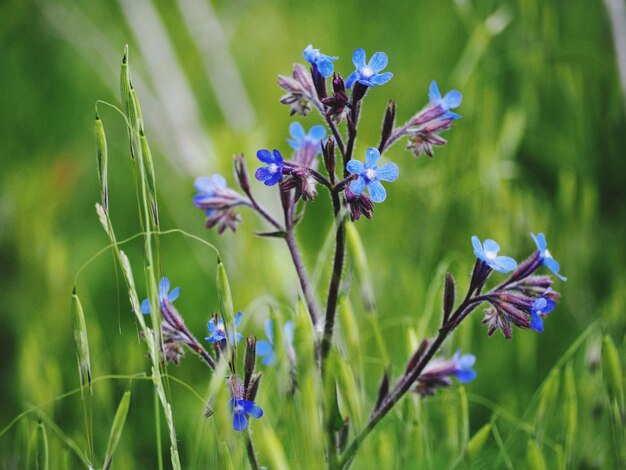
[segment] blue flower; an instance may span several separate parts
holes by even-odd
[[[239,378],[239,377],[233,378],[232,375],[229,381],[229,385],[231,396],[229,403],[230,410],[233,415],[233,427],[235,431],[244,431],[247,427],[248,422],[247,417],[260,418],[263,416],[263,410],[255,402],[246,400],[243,399],[243,387]]]
[[[304,59],[308,61],[311,65],[315,66],[321,75],[325,78],[327,78],[333,74],[334,67],[333,66],[332,61],[337,60],[339,57],[333,57],[320,53],[320,49],[314,49],[312,45],[308,45],[303,52]]]
[[[277,183],[281,178],[283,174],[283,166],[284,164],[282,156],[278,150],[273,150],[273,155],[267,149],[262,149],[257,152],[257,158],[264,163],[268,163],[268,166],[257,169],[255,176],[258,181],[263,181],[266,186],[271,186]]]
[[[366,56],[365,52],[361,47],[354,51],[352,58],[356,70],[349,75],[345,84],[346,88],[351,88],[355,81],[360,83],[365,86],[372,87],[386,83],[394,76],[389,72],[379,74],[387,65],[388,59],[386,54],[382,52],[377,52],[371,57],[370,61],[366,64]]]
[[[262,364],[269,366],[274,364],[276,360],[275,347],[273,332],[273,321],[269,318],[265,324],[265,332],[268,340],[261,340],[256,342],[256,352],[257,356],[262,357]],[[284,326],[284,338],[288,348],[293,348],[294,325],[292,321],[287,321]]]
[[[315,149],[316,154],[321,152],[321,142],[324,138],[326,134],[326,130],[324,126],[318,125],[312,126],[309,130],[308,134],[306,133],[302,125],[298,122],[293,122],[290,126],[290,134],[293,139],[288,139],[288,143],[295,151],[304,150],[309,147]]]
[[[214,317],[208,323],[208,331],[210,335],[209,337],[205,337],[205,341],[214,343],[217,342],[225,342],[227,338],[230,345],[235,345],[244,337],[240,334],[236,332],[243,314],[242,312],[238,312],[234,320],[234,325],[232,329],[227,332],[224,323],[223,318],[219,318],[216,324]]]
[[[472,368],[476,360],[475,356],[471,354],[467,354],[461,355],[459,349],[453,356],[452,360],[455,364],[455,370],[454,374],[457,379],[462,383],[467,383],[472,381],[476,378],[477,374]]]
[[[472,368],[476,360],[475,356],[471,354],[466,354],[462,355],[459,349],[452,358],[446,359],[439,357],[430,361],[423,370],[416,382],[415,388],[415,392],[423,396],[433,395],[438,388],[449,387],[453,384],[452,377],[454,377],[462,383],[468,383],[475,379],[477,374]]]
[[[547,296],[551,293],[551,288],[549,288],[540,298],[535,299],[530,309],[531,320],[530,323],[530,328],[540,333],[543,332],[543,318],[555,308],[555,301]]]
[[[475,256],[480,260],[486,263],[493,270],[503,273],[507,273],[513,270],[517,267],[517,262],[512,258],[504,256],[497,256],[497,254],[500,249],[499,245],[494,241],[490,239],[486,239],[484,243],[481,243],[478,237],[474,235],[471,239]]]
[[[437,85],[436,81],[432,81],[430,85],[429,92],[430,106],[434,107],[438,107],[445,113],[438,118],[440,119],[456,119],[461,118],[461,116],[449,110],[458,107],[461,103],[462,99],[462,95],[459,91],[455,90],[450,91],[442,98],[441,94]]]
[[[347,171],[358,176],[356,180],[352,181],[349,187],[350,191],[356,195],[361,195],[366,187],[373,202],[380,203],[386,199],[386,192],[380,181],[384,181],[393,182],[399,177],[399,170],[396,164],[392,163],[386,163],[378,168],[377,163],[380,158],[380,153],[377,148],[371,147],[366,152],[366,161],[364,165],[361,161],[352,159],[347,164]]]
[[[162,306],[163,300],[167,298],[170,302],[174,302],[179,296],[180,292],[180,288],[178,287],[174,289],[170,292],[170,280],[166,277],[162,277],[159,283],[159,301]],[[148,297],[142,301],[141,306],[141,310],[143,314],[150,314],[150,303]]]
[[[545,266],[554,274],[562,280],[566,282],[567,278],[559,274],[560,268],[559,264],[552,256],[547,248],[547,242],[543,233],[539,233],[538,235],[531,233],[531,235],[535,242],[544,266]]]

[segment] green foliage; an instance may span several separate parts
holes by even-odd
[[[245,152],[249,166],[258,147],[286,148],[288,111],[279,104],[275,75],[288,72],[308,43],[340,57],[340,71],[348,71],[353,48],[387,51],[394,80],[368,95],[371,121],[363,121],[356,156],[379,141],[378,129],[389,97],[398,100],[398,123],[426,102],[426,86],[435,77],[445,89],[457,88],[464,93],[463,117],[433,159],[414,159],[397,144],[389,154],[400,166],[402,183],[390,187],[387,203],[376,208],[373,221],[362,220],[348,229],[352,290],[340,294],[339,323],[343,342],[331,363],[340,385],[335,391],[338,411],[353,431],[367,418],[384,372],[396,378],[423,337],[432,335],[438,326],[445,273],[453,273],[458,292],[467,282],[473,260],[469,236],[492,237],[518,256],[533,248],[528,232],[545,231],[568,280],[542,335],[517,331],[512,341],[487,337],[477,312],[446,346],[450,353],[458,347],[477,355],[477,381],[423,400],[408,396],[366,440],[353,468],[444,468],[452,467],[613,468],[623,465],[626,292],[623,288],[626,228],[623,144],[626,121],[606,12],[585,2],[398,2],[384,12],[368,1],[212,2],[213,38],[190,34],[187,17],[172,4],[151,1],[158,21],[149,32],[163,35],[176,61],[159,69],[148,55],[160,42],[137,33],[139,21],[124,3],[22,2],[10,0],[0,7],[3,60],[0,136],[3,170],[0,175],[0,252],[3,314],[0,406],[0,467],[74,468],[101,465],[107,455],[108,428],[89,423],[113,423],[120,394],[132,389],[134,410],[127,417],[113,466],[158,468],[179,451],[183,468],[241,468],[246,465],[246,437],[232,431],[222,368],[212,374],[191,354],[179,366],[160,370],[154,345],[148,360],[142,337],[152,319],[139,313],[140,300],[148,296],[156,307],[158,275],[165,273],[184,291],[177,304],[192,331],[202,338],[211,312],[223,310],[215,280],[215,252],[203,239],[219,247],[239,309],[246,312],[240,329],[260,337],[271,308],[278,321],[295,318],[298,392],[291,396],[288,369],[265,370],[257,399],[266,415],[251,426],[259,461],[270,468],[323,468],[323,428],[338,429],[343,422],[321,423],[315,410],[326,391],[316,378],[306,308],[295,300],[296,278],[280,241],[251,237],[251,231],[266,229],[247,212],[236,237],[204,232],[202,214],[190,204],[193,177],[215,172],[230,175],[231,154]],[[297,233],[322,299],[327,281],[324,241],[332,220],[321,217],[329,200],[318,199]],[[238,79],[220,83],[218,66],[208,75],[202,61],[232,61]],[[130,40],[134,81],[123,63],[121,97],[115,78],[123,44]],[[120,107],[123,115],[100,102],[95,122],[97,161],[93,157],[93,101],[99,97]],[[174,227],[186,231],[160,235],[150,247],[137,233]],[[224,108],[225,96],[244,100],[232,109]],[[228,42],[228,47],[207,52],[202,45]],[[134,181],[146,182],[145,191],[134,195]],[[72,296],[73,316],[67,302],[75,285],[81,297]],[[208,399],[216,414],[202,418]],[[89,371],[93,396],[84,393]],[[76,372],[77,351],[83,379]],[[304,127],[319,122],[309,116]]]

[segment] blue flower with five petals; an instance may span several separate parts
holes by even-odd
[[[298,122],[293,122],[289,128],[292,139],[287,139],[290,146],[296,151],[303,150],[308,147],[314,148],[317,153],[321,153],[321,146],[320,144],[326,135],[326,130],[324,126],[319,125],[315,125],[310,128],[308,133],[306,133],[302,125]]]
[[[559,264],[552,256],[547,248],[547,242],[544,234],[540,233],[537,235],[531,233],[531,235],[536,244],[542,260],[543,265],[547,267],[554,274],[562,280],[566,282],[567,278],[559,274],[560,268]]]
[[[556,304],[554,300],[548,297],[552,288],[548,288],[546,292],[539,298],[535,299],[530,309],[531,320],[530,323],[530,328],[540,333],[543,332],[543,318],[554,309]]]
[[[215,317],[210,319],[207,326],[210,336],[203,339],[208,342],[214,343],[219,342],[225,342],[227,338],[230,345],[233,346],[241,340],[243,336],[237,332],[243,313],[239,311],[234,320],[234,325],[232,329],[227,332],[224,323],[223,318],[219,318],[216,324]]]
[[[452,359],[451,359],[455,365],[455,370],[454,374],[457,379],[462,383],[467,383],[472,381],[476,378],[477,374],[472,368],[476,361],[476,357],[471,354],[463,354],[462,356],[460,350],[457,350]]]
[[[258,181],[263,181],[266,186],[271,186],[277,183],[281,178],[283,174],[283,166],[284,164],[283,159],[279,151],[275,149],[272,154],[267,149],[262,149],[257,152],[257,158],[264,163],[268,164],[268,166],[257,169],[255,176]]]
[[[459,119],[461,116],[449,110],[454,109],[460,105],[462,101],[462,95],[459,91],[455,90],[450,91],[442,98],[441,94],[435,80],[431,82],[429,90],[429,94],[430,106],[435,107],[440,107],[444,114],[438,117],[441,119]]]
[[[377,52],[371,57],[370,61],[366,64],[366,56],[365,52],[361,47],[354,51],[352,58],[356,70],[349,75],[345,83],[346,88],[351,88],[355,81],[363,85],[369,87],[373,87],[377,85],[381,85],[389,81],[394,75],[390,72],[379,74],[387,65],[388,61],[387,55],[382,52]]]
[[[517,262],[512,258],[504,256],[497,256],[497,254],[500,249],[499,245],[493,240],[487,238],[482,244],[479,239],[475,234],[471,239],[475,256],[480,260],[486,263],[493,270],[503,273],[507,273],[513,270],[517,267]]]
[[[170,292],[170,280],[166,277],[162,277],[159,283],[159,301],[162,306],[163,300],[167,298],[172,303],[179,297],[180,293],[180,288],[178,287],[174,289]],[[150,314],[150,303],[148,297],[142,301],[141,306],[141,310],[143,314]]]
[[[366,152],[366,160],[365,164],[358,160],[351,159],[347,164],[347,171],[358,176],[356,180],[352,181],[349,187],[350,191],[356,195],[361,195],[366,187],[373,202],[380,203],[386,199],[386,192],[380,181],[384,181],[393,182],[399,177],[399,170],[396,164],[390,162],[378,167],[377,163],[380,158],[380,153],[377,148],[371,147]]]
[[[320,50],[312,47],[312,45],[308,45],[303,52],[304,59],[308,61],[311,65],[315,66],[321,75],[325,78],[330,77],[333,73],[334,69],[332,61],[337,60],[339,57],[333,57],[320,53]]]

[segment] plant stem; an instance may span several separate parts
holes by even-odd
[[[259,468],[258,460],[256,454],[253,444],[250,432],[248,430],[248,433],[246,445],[246,449],[249,462],[252,470],[258,470]]]
[[[344,263],[346,242],[345,221],[341,215],[341,202],[339,194],[333,191],[332,195],[333,207],[337,228],[335,242],[336,243],[333,267],[327,302],[324,330],[320,351],[320,369],[323,370],[323,364],[328,355],[331,346],[337,306],[338,295]]]
[[[298,247],[294,235],[293,226],[289,224],[286,231],[285,239],[296,270],[307,306],[314,328],[318,326],[319,316],[314,296]]]

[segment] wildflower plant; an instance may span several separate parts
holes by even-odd
[[[241,218],[239,209],[250,209],[270,228],[256,235],[284,241],[299,282],[300,298],[309,321],[297,323],[293,312],[281,312],[282,321],[236,314],[227,273],[218,253],[217,278],[220,311],[208,314],[204,343],[197,340],[173,305],[181,289],[170,290],[170,280],[162,275],[157,243],[160,230],[153,166],[137,97],[131,81],[126,52],[122,66],[122,97],[129,133],[131,162],[141,181],[137,191],[144,237],[147,297],[140,305],[130,262],[117,243],[109,215],[106,173],[106,143],[102,121],[95,119],[102,200],[97,209],[102,225],[111,240],[128,287],[130,301],[152,362],[152,379],[167,420],[170,435],[173,467],[179,468],[174,421],[161,373],[167,363],[179,364],[187,348],[207,364],[210,374],[224,373],[219,386],[228,394],[228,409],[213,410],[209,399],[206,414],[229,413],[234,432],[248,431],[257,425],[256,421],[268,417],[261,398],[256,402],[263,374],[278,373],[276,364],[286,360],[292,377],[290,393],[297,394],[298,357],[294,345],[304,324],[310,331],[306,335],[319,380],[326,392],[318,410],[308,415],[320,416],[326,435],[324,454],[329,468],[348,468],[369,434],[410,391],[422,398],[437,393],[440,388],[469,383],[478,377],[473,365],[481,359],[459,351],[447,359],[441,350],[448,337],[478,308],[485,306],[483,320],[489,336],[499,329],[507,340],[513,337],[513,327],[541,333],[547,315],[554,310],[560,294],[553,289],[553,275],[539,272],[544,267],[563,280],[559,265],[548,250],[544,234],[532,235],[537,249],[519,264],[511,257],[500,255],[500,247],[494,240],[468,236],[467,258],[476,257],[471,277],[462,297],[456,298],[457,286],[451,273],[445,277],[441,323],[434,337],[424,339],[404,363],[403,372],[393,379],[389,371],[384,374],[374,405],[363,423],[338,406],[339,399],[350,402],[350,397],[338,397],[337,379],[330,364],[334,355],[345,354],[338,341],[336,323],[340,294],[348,287],[345,281],[348,231],[356,237],[353,224],[374,223],[374,209],[385,211],[383,203],[392,204],[397,195],[393,182],[402,179],[402,173],[412,171],[412,160],[402,160],[402,172],[386,153],[394,143],[406,137],[407,147],[416,157],[423,153],[433,157],[433,145],[446,145],[440,134],[453,126],[460,117],[454,110],[461,106],[462,96],[456,89],[442,94],[435,80],[428,87],[428,103],[402,125],[396,125],[396,101],[390,101],[384,111],[380,136],[361,135],[358,130],[360,116],[368,93],[381,93],[394,74],[385,70],[389,59],[384,52],[375,52],[367,62],[365,50],[358,48],[352,54],[353,69],[345,81],[338,70],[347,66],[336,56],[327,55],[309,45],[302,53],[308,65],[294,64],[292,74],[278,76],[278,84],[285,92],[279,102],[288,106],[290,115],[306,116],[316,109],[320,120],[307,129],[298,121],[292,122],[286,142],[279,141],[256,152],[254,179],[250,176],[244,155],[234,156],[234,171],[239,189],[229,188],[223,175],[197,176],[192,203],[205,214],[205,227],[221,234],[228,228],[234,231]],[[319,191],[327,191],[331,202],[328,218],[334,223],[334,246],[329,283],[321,299],[308,274],[296,235],[297,224],[306,216],[307,205],[325,203],[316,199]],[[272,191],[283,209],[275,212],[261,204],[255,194],[260,191]],[[257,459],[252,432],[245,432],[246,448],[252,469],[264,464]],[[245,334],[265,320],[265,340]],[[263,372],[257,371],[257,358],[263,364]],[[262,395],[271,398],[272,390]]]

